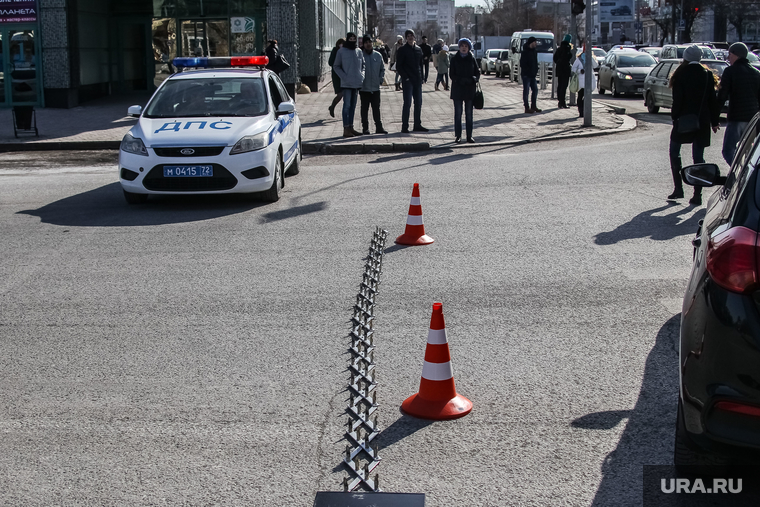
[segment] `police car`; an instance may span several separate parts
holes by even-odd
[[[152,194],[189,194],[260,193],[265,200],[273,202],[279,199],[284,182],[284,174],[298,174],[301,160],[301,125],[294,103],[277,75],[264,67],[268,61],[267,56],[255,57],[222,57],[175,58],[172,63],[179,71],[164,81],[151,98],[144,110],[139,106],[130,107],[128,113],[140,120],[122,139],[119,156],[119,177],[126,200],[129,204],[143,203]]]

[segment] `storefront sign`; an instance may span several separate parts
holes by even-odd
[[[249,17],[230,17],[231,27],[231,33],[250,33],[254,32],[254,19]]]
[[[5,0],[0,3],[0,23],[16,23],[37,22],[37,4],[36,0]]]

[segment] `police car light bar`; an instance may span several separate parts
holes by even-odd
[[[268,64],[269,60],[267,56],[246,56],[242,57],[179,57],[173,59],[173,65],[179,69],[190,68],[226,68],[240,66],[264,66]]]

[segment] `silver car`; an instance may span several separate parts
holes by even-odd
[[[644,81],[644,101],[649,113],[655,114],[659,112],[660,107],[672,108],[672,91],[669,86],[670,79],[678,67],[682,64],[682,60],[676,59],[662,60],[653,68]],[[727,62],[715,59],[707,60],[705,59],[700,62],[711,70],[720,78],[724,70],[729,66]]]

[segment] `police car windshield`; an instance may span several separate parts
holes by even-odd
[[[553,52],[553,38],[544,38],[536,37],[537,42],[536,49],[537,53],[546,53]],[[522,39],[522,44],[524,49],[528,39]]]
[[[268,101],[263,80],[257,77],[235,77],[233,78],[213,78],[177,79],[166,82],[149,104],[144,115],[148,118],[215,117],[248,117],[266,114]]]

